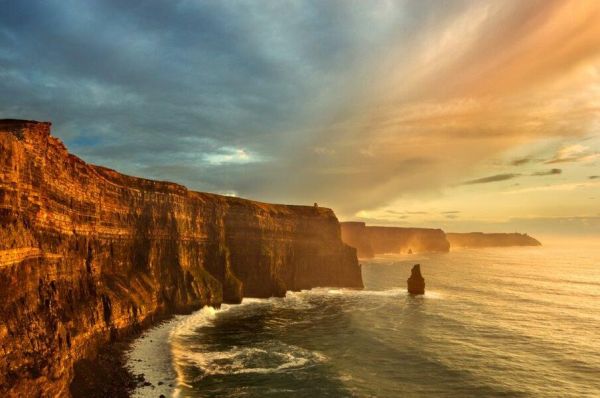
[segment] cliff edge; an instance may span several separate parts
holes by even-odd
[[[288,290],[306,289],[318,286],[363,287],[355,249],[342,243],[339,223],[331,209],[300,206],[274,205],[205,193],[193,192],[180,185],[126,176],[106,168],[90,165],[68,153],[62,142],[50,134],[50,123],[16,120],[0,120],[0,392],[2,396],[67,396],[75,362],[94,355],[102,344],[128,331],[149,323],[157,316],[192,311],[204,305],[218,305],[223,302],[240,302],[243,296],[261,297],[282,296]]]

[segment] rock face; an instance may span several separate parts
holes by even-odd
[[[450,244],[446,238],[446,234],[440,229],[416,228],[389,227],[367,226],[361,222],[340,222],[342,230],[342,240],[347,244],[357,249],[358,256],[362,258],[368,258],[372,257],[376,254],[397,253],[442,252],[449,252]]]
[[[472,233],[447,233],[447,237],[450,242],[452,247],[470,247],[474,248],[485,247],[498,247],[521,246],[541,246],[540,242],[534,238],[526,234],[516,233],[487,233],[476,232]]]
[[[425,293],[425,281],[421,274],[420,268],[420,264],[415,264],[411,270],[411,274],[407,281],[407,286],[409,294],[417,295],[421,295]]]
[[[238,302],[245,296],[259,297],[282,296],[286,291],[322,286],[363,287],[355,249],[342,244],[338,220],[330,209],[316,207],[273,205],[211,194],[192,192],[177,184],[130,177],[102,167],[89,165],[69,153],[59,140],[50,135],[50,123],[10,120],[0,120],[0,395],[38,397],[67,396],[75,361],[94,355],[103,343],[166,314],[191,311],[205,305],[218,305],[222,302]]]
[[[368,233],[367,228],[364,222],[341,222],[341,236],[344,243],[357,249],[357,254],[359,258],[372,258],[375,254],[372,247],[370,237]]]

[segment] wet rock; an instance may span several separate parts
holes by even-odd
[[[411,274],[407,281],[408,293],[415,295],[420,295],[424,294],[425,290],[425,281],[421,274],[420,264],[415,264],[411,270]]]

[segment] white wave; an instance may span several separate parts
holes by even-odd
[[[215,309],[214,307],[206,306],[190,315],[183,318],[171,329],[170,337],[172,339],[177,336],[193,336],[198,328],[212,324],[218,312],[224,312],[230,309],[229,305],[223,304],[220,309]]]
[[[305,349],[278,341],[271,341],[263,344],[247,347],[236,347],[223,351],[212,351],[208,350],[192,351],[188,347],[174,348],[174,357],[179,366],[193,366],[202,370],[202,377],[209,375],[225,375],[254,373],[263,374],[281,372],[314,365],[328,360],[323,354]]]
[[[239,311],[246,307],[256,305],[264,305],[269,303],[268,299],[250,298],[244,298],[240,304],[231,305],[229,304],[222,304],[220,308],[217,309],[210,306],[206,306],[188,316],[182,317],[180,319],[171,330],[170,338],[172,340],[177,337],[194,336],[198,328],[213,325],[216,317],[220,314],[234,310]]]

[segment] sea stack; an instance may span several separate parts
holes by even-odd
[[[425,282],[420,270],[420,264],[415,264],[411,271],[411,275],[407,281],[408,293],[415,295],[420,295],[424,294],[425,288]]]

